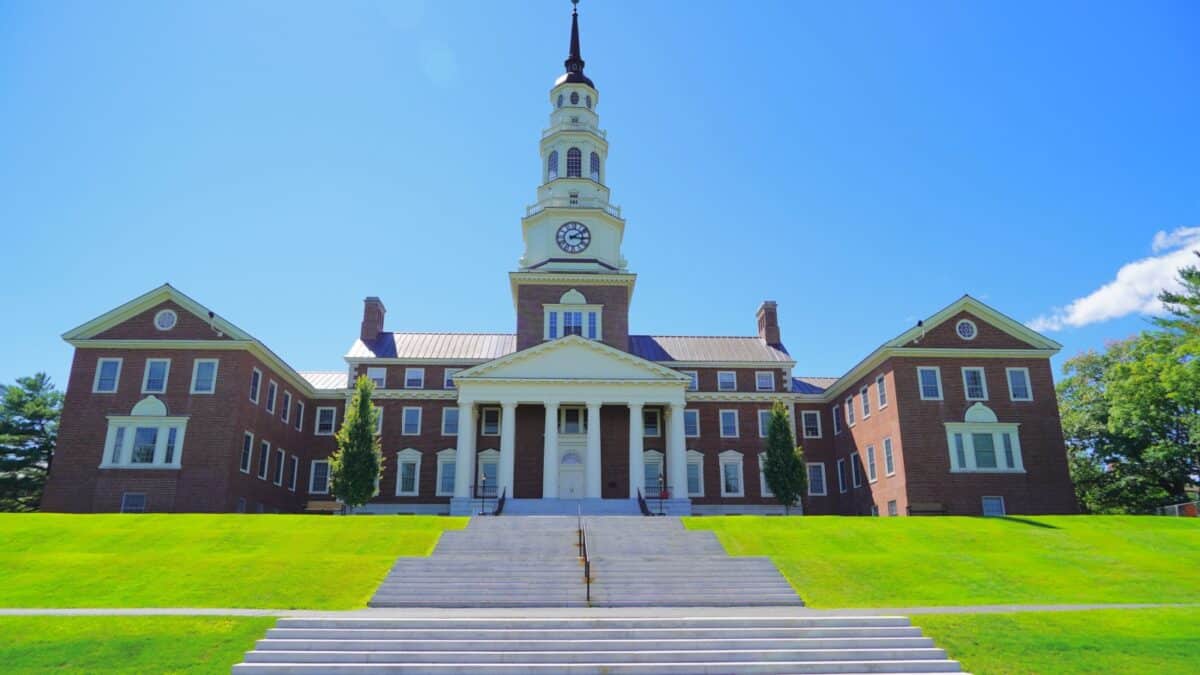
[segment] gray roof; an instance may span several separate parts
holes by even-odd
[[[642,358],[657,362],[752,362],[761,363],[768,362],[791,363],[794,359],[780,346],[770,346],[758,337],[694,336],[664,336],[630,335],[630,352]]]
[[[298,371],[298,374],[310,384],[314,389],[321,390],[326,390],[345,389],[348,385],[348,373],[345,371]]]
[[[840,378],[833,377],[821,377],[803,376],[801,377],[794,377],[792,381],[792,392],[803,394],[821,394]]]
[[[383,332],[369,345],[358,339],[347,354],[347,358],[437,359],[471,361],[485,361],[495,359],[516,351],[516,336],[511,334],[451,333],[411,333]]]

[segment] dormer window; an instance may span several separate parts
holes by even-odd
[[[602,339],[602,305],[587,304],[586,298],[575,289],[565,292],[557,305],[544,305],[544,339],[551,340],[570,335],[576,335],[593,340]]]

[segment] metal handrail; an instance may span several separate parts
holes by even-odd
[[[637,494],[638,506],[643,516],[652,516],[653,514],[650,510],[640,488],[637,488]]]
[[[493,512],[493,516],[499,516],[502,512],[505,505],[506,497],[506,487],[501,493],[497,501],[495,509]]]
[[[592,580],[590,572],[590,560],[587,543],[587,537],[585,528],[583,524],[580,504],[577,514],[577,524],[579,556],[582,561],[584,569],[585,597],[590,606],[590,589]]]

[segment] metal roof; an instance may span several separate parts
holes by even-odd
[[[794,377],[792,381],[792,392],[803,394],[821,394],[829,387],[833,385],[839,378],[835,377],[823,377],[803,376],[801,377]]]
[[[516,351],[516,334],[444,333],[410,333],[382,332],[370,346],[361,340],[356,340],[346,358],[438,359],[472,361],[485,361],[501,357]]]
[[[343,389],[347,388],[348,384],[348,373],[344,371],[298,371],[298,374],[305,380],[315,389],[320,390]]]
[[[766,344],[760,337],[690,336],[664,336],[630,335],[630,351],[641,358],[658,362],[754,362],[758,363],[769,362],[790,363],[794,361],[784,349]]]

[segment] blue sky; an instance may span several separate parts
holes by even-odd
[[[640,276],[630,319],[635,333],[753,334],[755,309],[763,298],[778,300],[784,339],[803,374],[838,375],[879,344],[967,292],[1064,343],[1062,358],[1142,329],[1154,289],[1200,242],[1200,6],[1192,2],[827,2],[628,2],[584,0],[581,9],[583,55],[602,96],[598,111],[611,143],[607,180],[627,219],[625,255]],[[161,2],[0,0],[0,258],[7,280],[0,297],[0,383],[42,369],[64,385],[72,354],[60,333],[167,281],[255,335],[300,369],[336,369],[358,330],[363,296],[383,296],[393,330],[512,331],[514,320],[507,278],[521,252],[519,220],[539,181],[537,142],[550,110],[547,93],[566,56],[570,9],[566,0],[527,2]]]

